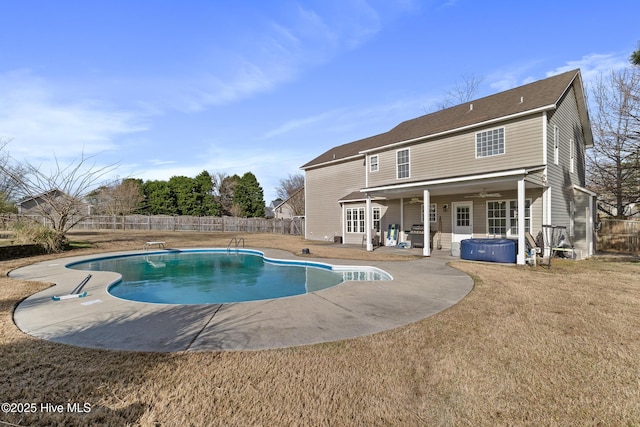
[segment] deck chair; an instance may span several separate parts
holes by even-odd
[[[372,230],[371,237],[371,241],[374,248],[379,247],[381,244],[380,238],[375,230]],[[362,238],[362,242],[361,246],[364,247],[366,246],[366,234],[364,234]]]
[[[530,233],[530,232],[526,231],[525,236],[527,252],[527,256],[525,258],[525,262],[526,262],[533,266],[537,266],[537,257],[542,255],[542,248],[539,247],[534,239]]]

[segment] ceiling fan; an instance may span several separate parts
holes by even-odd
[[[490,193],[482,191],[479,192],[479,193],[472,195],[465,196],[465,198],[481,198],[496,197],[498,198],[503,196],[499,193]]]
[[[417,198],[418,197],[414,197],[407,201],[403,203],[406,204],[410,204],[423,203],[423,199]]]

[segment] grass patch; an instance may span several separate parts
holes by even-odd
[[[640,263],[590,261],[578,262],[554,260],[550,269],[461,262],[451,264],[475,279],[475,289],[457,305],[425,320],[390,331],[346,341],[270,351],[155,354],[84,349],[38,340],[19,331],[12,322],[12,308],[23,298],[48,285],[7,279],[6,273],[17,266],[55,257],[50,255],[29,259],[0,262],[0,374],[3,379],[2,395],[5,402],[90,403],[92,412],[85,414],[0,414],[0,422],[22,425],[378,425],[546,425],[636,425],[640,419],[640,328]],[[144,241],[164,240],[168,247],[224,247],[235,234],[209,233],[121,233],[82,233],[72,238],[94,246],[76,250],[73,255],[142,248]],[[308,246],[314,256],[377,259],[385,254],[306,241],[298,237],[270,235],[243,235],[248,247],[275,247],[295,253]]]
[[[87,241],[69,241],[67,245],[66,246],[66,250],[70,250],[85,249],[93,248],[94,246],[93,244]]]

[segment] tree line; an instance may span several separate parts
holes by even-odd
[[[218,216],[261,217],[265,215],[265,204],[263,196],[263,190],[254,174],[249,171],[241,176],[236,174],[230,175],[221,172],[212,174],[205,170],[193,178],[184,176],[174,176],[167,180],[143,180],[130,178],[100,187],[90,193],[87,198],[95,214],[122,215],[134,213],[153,215]]]

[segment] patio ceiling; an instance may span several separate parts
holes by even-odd
[[[511,191],[517,191],[517,182],[525,176],[525,189],[543,188],[542,181],[538,173],[531,174],[521,170],[520,173],[513,172],[507,175],[483,177],[479,175],[477,178],[463,177],[456,179],[433,180],[420,182],[369,188],[362,190],[363,195],[368,194],[372,197],[380,197],[388,199],[409,198],[422,198],[424,190],[429,190],[431,197],[437,196],[454,195],[466,195],[482,193],[491,193]]]

